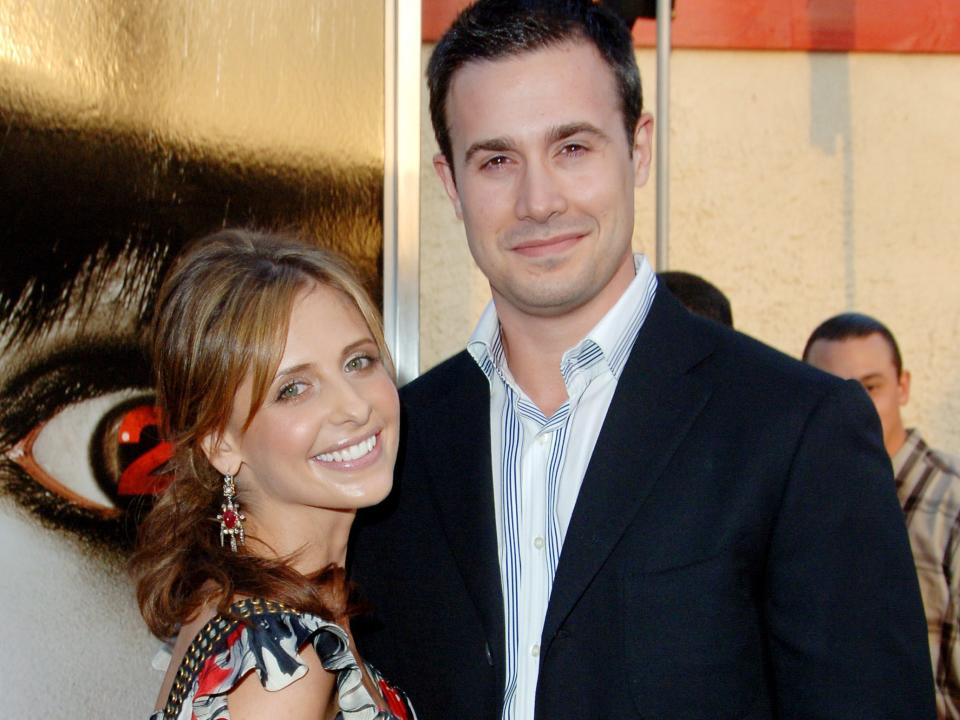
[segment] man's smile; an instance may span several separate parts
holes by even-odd
[[[527,257],[540,257],[566,251],[573,247],[586,236],[586,233],[567,233],[537,240],[530,240],[524,241],[513,247],[512,250]]]

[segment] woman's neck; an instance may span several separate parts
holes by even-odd
[[[301,506],[276,507],[272,510],[251,508],[248,514],[247,544],[250,551],[273,559],[290,558],[291,566],[300,573],[309,575],[330,565],[345,566],[349,535],[355,515],[355,510],[334,510]]]

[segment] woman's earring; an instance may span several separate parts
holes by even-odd
[[[236,486],[232,475],[226,474],[223,478],[223,491],[224,501],[221,506],[221,512],[216,518],[220,524],[220,538],[221,548],[224,544],[224,536],[229,536],[231,550],[237,553],[237,544],[244,544],[244,534],[243,521],[247,518],[240,511],[239,504],[234,501],[236,493]]]

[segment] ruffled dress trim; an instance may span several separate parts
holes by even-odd
[[[255,670],[263,687],[269,691],[281,690],[305,675],[308,670],[299,650],[309,642],[313,645],[324,668],[337,674],[338,720],[416,720],[416,715],[405,696],[390,684],[370,665],[365,666],[390,708],[381,712],[363,684],[360,666],[350,650],[346,631],[338,625],[310,614],[283,609],[272,612],[246,613],[246,620],[217,640],[196,675],[177,716],[177,720],[229,720],[226,694],[250,672]],[[242,601],[231,607],[240,615],[256,601]],[[198,639],[215,623],[224,619],[219,616],[198,633]],[[150,716],[150,720],[163,720],[165,711],[159,710]]]

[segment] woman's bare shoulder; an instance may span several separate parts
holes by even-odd
[[[163,708],[170,693],[177,671],[190,644],[203,627],[217,615],[216,602],[207,602],[200,608],[192,618],[182,625],[171,651],[171,659],[155,704],[155,710]]]

